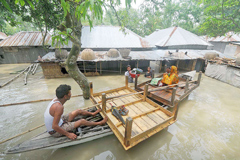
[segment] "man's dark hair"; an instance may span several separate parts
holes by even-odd
[[[151,69],[150,65],[149,68]]]
[[[131,65],[127,65],[127,69],[129,66],[131,69]]]
[[[58,99],[60,99],[64,97],[64,95],[68,95],[69,91],[71,90],[71,86],[64,84],[60,85],[56,90],[56,95]]]

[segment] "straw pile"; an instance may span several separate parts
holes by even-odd
[[[110,57],[114,58],[119,57],[119,51],[116,49],[111,49],[107,52],[107,56]]]
[[[131,49],[119,49],[119,51],[122,57],[124,58],[129,56]]]
[[[59,60],[63,59],[67,59],[68,55],[68,54],[67,50],[61,49],[61,50],[57,48],[56,50],[55,48],[55,55],[56,59],[61,59]]]
[[[205,54],[204,58],[208,60],[215,59],[213,58],[219,57],[219,54],[214,52],[209,52],[205,53]]]
[[[92,49],[84,49],[81,53],[81,59],[86,60],[92,60],[96,59],[95,54]]]

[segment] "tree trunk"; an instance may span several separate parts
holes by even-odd
[[[79,69],[77,65],[77,59],[81,49],[81,33],[82,27],[81,22],[78,21],[76,25],[76,31],[73,32],[73,36],[75,39],[76,40],[72,40],[73,44],[73,45],[67,59],[65,63],[66,63],[66,69],[68,73],[78,84],[82,90],[83,92],[83,96],[85,99],[89,99],[90,95],[90,90],[89,83],[87,79],[84,75]]]

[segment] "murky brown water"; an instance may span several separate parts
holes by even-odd
[[[193,91],[187,99],[181,103],[176,123],[156,134],[128,151],[125,151],[114,135],[102,138],[97,140],[82,144],[65,148],[53,150],[41,150],[12,155],[7,155],[1,154],[0,159],[57,159],[61,160],[72,159],[89,159],[100,160],[105,159],[109,160],[116,159],[136,160],[157,159],[238,159],[240,156],[239,147],[240,149],[240,127],[239,123],[240,119],[240,107],[239,103],[240,95],[240,89],[207,77],[203,75],[200,87]],[[72,85],[72,95],[81,94],[81,90],[71,78],[55,79],[44,79],[40,68],[36,73],[38,74],[29,76],[27,86],[24,85],[23,75],[10,84],[0,89],[0,104],[2,104],[40,99],[51,98],[55,96],[54,92],[58,85],[64,83]],[[0,141],[8,138],[39,125],[43,124],[43,114],[49,102],[40,102],[36,103],[19,105],[0,108],[1,121],[0,122]],[[124,84],[124,76],[116,75],[110,76],[89,77],[88,79],[93,82],[94,92],[102,91],[123,86]],[[15,65],[0,65],[0,85],[16,75],[8,73],[26,68],[29,64],[19,64]],[[45,131],[44,127],[29,133],[0,145],[0,152],[3,152],[17,144],[41,132]],[[65,113],[69,112],[75,109],[89,106],[92,104],[90,100],[84,100],[82,97],[73,98],[65,104]],[[142,75],[138,80],[143,81],[147,80]]]

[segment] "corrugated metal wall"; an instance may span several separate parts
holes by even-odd
[[[29,48],[19,48],[17,52],[6,52],[2,49],[4,48],[0,48],[0,64],[6,64],[23,63],[30,63],[36,61],[39,55],[42,56],[44,56],[47,52],[41,47],[31,47]]]

